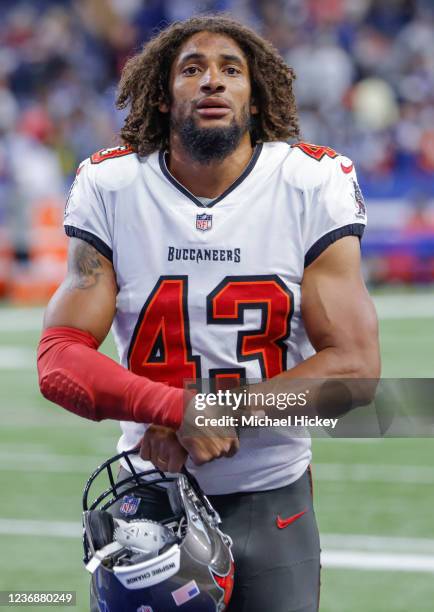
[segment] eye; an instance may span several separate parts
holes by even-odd
[[[198,71],[199,70],[197,66],[188,66],[182,70],[182,74],[184,74],[188,76],[194,76]]]
[[[231,76],[235,76],[241,73],[241,71],[237,68],[233,66],[229,66],[225,68],[225,71]]]

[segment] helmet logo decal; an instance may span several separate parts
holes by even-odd
[[[200,593],[199,589],[195,581],[193,580],[179,588],[171,593],[177,606],[180,606],[189,601],[195,597]]]
[[[134,496],[129,496],[127,495],[123,497],[122,503],[120,507],[120,512],[126,516],[135,515],[138,509],[140,503],[140,499]]]

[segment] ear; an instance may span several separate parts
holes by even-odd
[[[253,115],[257,115],[259,112],[258,106],[255,100],[253,98],[250,105],[250,113]]]

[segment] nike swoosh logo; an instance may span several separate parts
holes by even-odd
[[[349,166],[344,166],[341,162],[341,168],[344,173],[347,174],[351,173],[354,167],[354,165],[352,164]]]
[[[307,512],[307,510],[305,510],[285,519],[282,519],[279,515],[276,520],[276,524],[279,529],[283,529],[297,520]]]

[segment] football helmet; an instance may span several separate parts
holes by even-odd
[[[221,612],[226,609],[232,593],[234,569],[230,538],[219,529],[220,518],[202,491],[195,478],[185,470],[179,474],[167,474],[157,469],[138,472],[129,458],[136,450],[121,453],[104,462],[89,478],[83,494],[83,530],[84,560],[87,570],[93,574],[93,590],[100,609],[106,612],[177,612],[181,609],[186,612]],[[142,516],[138,519],[128,515],[129,504],[134,504],[135,496],[148,487],[157,485],[167,495],[172,514],[159,523]],[[112,469],[121,459],[131,473],[127,478],[115,482]],[[124,506],[125,520],[114,516],[107,510],[121,499]],[[89,504],[89,491],[97,491],[97,498]],[[104,474],[109,482],[101,486]]]

